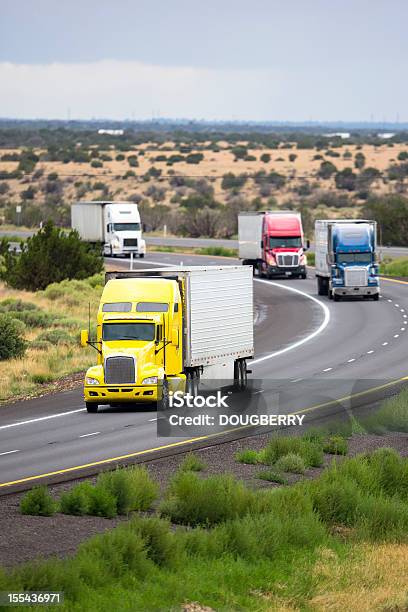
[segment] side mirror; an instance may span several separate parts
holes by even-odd
[[[306,249],[310,249],[310,241],[309,238],[306,242]]]
[[[264,247],[264,243],[262,239],[260,243],[260,248],[263,249]]]
[[[178,346],[179,342],[178,337],[178,331],[176,330],[172,330],[171,340],[174,345]]]
[[[82,347],[86,347],[88,345],[89,339],[89,335],[88,330],[81,330],[80,339],[81,345]]]

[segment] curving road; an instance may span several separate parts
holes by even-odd
[[[373,401],[374,395],[365,393],[369,389],[376,389],[378,393],[391,392],[396,388],[389,382],[405,378],[407,369],[405,361],[408,344],[408,289],[406,283],[383,280],[380,302],[352,301],[333,303],[324,298],[317,298],[314,273],[310,270],[308,279],[271,281],[255,279],[255,358],[251,365],[252,375],[257,384],[264,403],[274,402],[281,414],[306,410],[306,420],[325,408],[326,413],[353,408],[357,400],[366,403]],[[186,437],[158,439],[156,431],[156,413],[154,409],[134,406],[121,409],[102,408],[97,415],[85,413],[80,389],[0,407],[0,491],[5,492],[19,486],[28,486],[40,478],[57,480],[95,472],[105,465],[157,453],[172,453],[186,447]],[[170,265],[232,264],[234,260],[208,257],[154,253],[144,260],[136,260],[135,266],[146,267]],[[189,441],[187,445],[208,444],[220,438]],[[119,267],[130,263],[112,260]]]

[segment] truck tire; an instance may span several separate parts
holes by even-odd
[[[144,252],[143,254],[142,252],[140,255],[139,253],[139,258],[144,258],[145,256]]]
[[[322,276],[321,278],[320,276],[317,277],[318,295],[322,296],[327,294],[327,292],[325,292],[325,289]]]
[[[98,404],[93,402],[86,402],[86,408],[88,413],[97,413],[98,409]]]
[[[340,297],[338,294],[334,294],[333,297],[333,298],[335,302],[339,302],[341,298]]]
[[[242,391],[246,389],[247,385],[247,365],[245,359],[239,359],[234,362],[234,386],[236,390]]]
[[[374,293],[373,300],[375,301],[379,301],[379,293],[375,294]]]
[[[303,273],[299,275],[299,278],[303,279],[307,279],[307,274],[305,273]]]
[[[157,409],[160,411],[164,411],[168,410],[169,406],[169,388],[168,381],[164,378],[162,385],[162,396],[160,400],[158,401],[157,405]]]

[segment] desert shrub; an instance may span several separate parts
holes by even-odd
[[[150,509],[158,494],[158,486],[150,477],[146,467],[135,467],[127,469],[119,469],[109,472],[105,472],[99,475],[97,482],[97,488],[102,488],[111,494],[116,501],[117,511],[120,514],[126,514],[134,510],[145,511]]]
[[[33,383],[38,384],[45,384],[53,381],[55,377],[56,376],[50,373],[38,373],[30,375],[30,379]]]
[[[330,436],[325,442],[323,449],[325,453],[337,455],[347,455],[348,449],[348,443],[346,439],[341,436]]]
[[[25,494],[20,503],[21,514],[43,516],[51,516],[55,513],[56,505],[45,486],[40,486],[34,488]]]
[[[25,353],[27,346],[27,344],[24,338],[24,325],[19,321],[13,318],[8,314],[0,314],[0,361],[9,359],[22,357]]]
[[[106,574],[115,578],[119,578],[130,571],[134,577],[143,577],[152,569],[151,564],[148,560],[144,548],[144,542],[140,535],[136,532],[132,532],[127,526],[120,526],[113,530],[96,536],[90,540],[81,545],[79,552],[80,557],[91,559],[94,566],[105,568]]]
[[[30,343],[30,348],[37,350],[41,350],[48,351],[52,346],[53,345],[49,342],[44,340],[35,340]]]
[[[90,506],[90,500],[92,496],[92,485],[88,482],[84,482],[78,484],[68,491],[62,494],[60,500],[60,511],[66,514],[79,516],[89,514]]]
[[[66,330],[62,329],[51,329],[40,333],[36,340],[41,341],[45,341],[49,342],[54,345],[64,344],[68,345],[73,344],[76,342],[75,338],[70,335]]]
[[[235,454],[235,460],[240,463],[249,464],[257,464],[258,462],[258,452],[254,450],[250,449],[245,449],[241,451],[237,451]]]
[[[280,471],[301,474],[305,473],[305,463],[301,456],[297,454],[293,453],[289,453],[279,458],[275,464],[276,469]]]
[[[100,486],[93,486],[89,491],[89,501],[88,514],[108,518],[114,518],[117,514],[117,502],[115,497],[107,488]]]
[[[344,479],[328,480],[320,479],[312,489],[312,501],[314,509],[325,523],[330,525],[335,524],[341,524],[347,526],[354,526],[356,522],[358,508],[361,501],[361,494],[359,488],[356,483],[343,478]]]
[[[28,311],[19,311],[12,314],[13,318],[21,321],[29,327],[39,327],[44,328],[48,327],[57,321],[58,317],[49,312],[26,310]]]
[[[167,498],[161,505],[161,513],[170,518],[172,522],[193,525],[201,524],[210,526],[228,519],[243,515],[248,512],[255,501],[255,494],[244,487],[243,483],[235,480],[232,476],[226,475],[213,476],[207,479],[200,479],[194,472],[181,472],[172,480],[167,493]]]
[[[191,452],[191,453],[187,454],[180,466],[178,470],[185,471],[202,471],[207,467],[205,462],[202,461],[198,456]]]
[[[262,456],[262,462],[272,465],[282,457],[287,454],[292,453],[300,455],[307,467],[318,467],[322,465],[323,461],[323,452],[321,446],[317,443],[297,437],[291,436],[281,436],[277,435],[272,437],[270,441],[264,450]]]
[[[135,516],[131,520],[129,526],[132,532],[139,534],[144,543],[144,549],[148,559],[152,560],[157,566],[171,566],[175,563],[177,556],[177,546],[169,525],[168,521],[156,517],[142,518]]]
[[[263,153],[262,155],[261,153],[260,159],[263,163],[267,163],[270,162],[271,158],[271,155],[268,153]]]
[[[12,298],[8,298],[0,302],[0,313],[26,311],[31,310],[29,311],[39,310],[39,307],[35,304],[30,302],[26,302],[20,299]]]
[[[90,164],[92,168],[102,168],[103,166],[103,162],[97,159],[93,159]]]
[[[45,288],[51,283],[60,281],[66,278],[74,278],[79,279],[88,277],[101,271],[103,266],[102,255],[80,240],[78,233],[74,230],[67,233],[54,226],[52,222],[47,222],[45,226],[37,233],[26,241],[23,245],[21,254],[7,253],[4,257],[4,269],[1,275],[7,284],[16,288],[34,291]]]
[[[259,472],[256,474],[256,478],[257,478],[271,482],[273,482],[284,485],[288,482],[287,480],[282,473],[276,470],[269,469],[267,470],[263,470]]]
[[[332,162],[328,161],[322,161],[321,165],[320,163],[320,168],[317,174],[321,178],[325,180],[331,178],[331,176],[337,172],[337,168],[336,167]]]

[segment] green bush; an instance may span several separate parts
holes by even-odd
[[[88,514],[101,517],[112,518],[117,515],[117,501],[115,497],[107,488],[100,486],[93,486],[89,491],[89,505]]]
[[[54,345],[60,345],[64,344],[67,345],[73,345],[76,341],[66,330],[62,329],[50,329],[39,334],[36,340],[49,342]]]
[[[58,318],[57,316],[50,313],[37,310],[35,311],[31,310],[12,312],[13,318],[17,319],[23,322],[29,327],[37,327],[46,328],[52,325]]]
[[[348,443],[346,439],[340,436],[330,436],[326,441],[323,447],[323,450],[325,453],[337,455],[347,455],[348,451]]]
[[[245,449],[241,451],[237,451],[235,454],[235,460],[240,463],[249,464],[257,464],[258,462],[258,452],[254,450],[249,449]]]
[[[307,265],[311,266],[315,266],[315,253],[312,251],[307,251],[306,255],[307,257]]]
[[[368,417],[363,418],[361,422],[368,432],[377,432],[379,428],[382,432],[387,430],[391,431],[408,432],[408,389],[405,389],[396,396],[384,402],[379,410]]]
[[[55,513],[56,505],[45,486],[40,486],[34,488],[25,494],[20,503],[21,514],[43,516],[51,516]]]
[[[180,471],[202,471],[207,467],[206,463],[201,460],[198,456],[191,452],[187,454],[179,468]]]
[[[51,374],[39,373],[38,374],[34,374],[30,375],[30,379],[33,383],[38,384],[45,384],[51,382],[55,379],[55,375]]]
[[[106,490],[116,500],[117,512],[120,514],[127,514],[132,511],[146,511],[150,509],[158,494],[158,486],[151,478],[146,468],[137,466],[137,467],[125,469],[120,468],[114,471],[109,472],[105,472],[99,475],[97,482],[97,487]]]
[[[200,479],[194,472],[181,472],[172,480],[167,493],[167,498],[162,504],[160,509],[162,514],[169,517],[173,522],[191,525],[197,525],[201,524],[210,526],[228,519],[243,515],[250,509],[255,502],[255,494],[244,487],[243,483],[235,480],[232,476],[226,475],[213,476],[206,479]]]
[[[60,511],[65,514],[81,516],[84,515],[89,514],[90,506],[90,500],[92,496],[92,485],[88,482],[84,482],[78,484],[68,491],[62,494],[60,500]]]
[[[228,257],[233,257],[237,258],[238,256],[237,250],[223,247],[205,247],[196,249],[196,254],[205,255],[215,256]]]
[[[297,474],[303,474],[305,471],[305,463],[301,456],[297,454],[293,453],[289,453],[279,458],[275,464],[275,466],[278,471],[289,472]]]
[[[177,546],[168,521],[156,517],[142,518],[135,516],[130,520],[130,530],[139,534],[144,543],[144,549],[148,558],[152,560],[156,565],[163,566],[172,566],[175,562],[177,558]]]
[[[6,314],[0,314],[0,361],[9,359],[22,357],[25,353],[27,345],[23,335],[23,328],[21,322],[15,319],[10,315]]]
[[[321,479],[315,483],[312,492],[313,508],[325,523],[330,525],[335,524],[341,524],[347,526],[354,526],[356,522],[358,508],[362,498],[361,493],[356,483],[354,483],[346,479],[338,479],[333,481]]]
[[[0,313],[4,313],[11,312],[14,314],[21,311],[35,311],[40,309],[36,304],[30,302],[26,302],[20,299],[12,298],[8,298],[0,302]]]
[[[271,482],[273,482],[284,485],[288,482],[286,478],[281,473],[276,470],[275,470],[267,469],[269,470],[264,470],[260,472],[256,475],[256,479],[257,478]]]
[[[291,453],[298,454],[304,461],[306,467],[320,467],[323,463],[323,451],[320,444],[309,440],[298,437],[290,436],[277,435],[273,436],[260,457],[263,463],[273,465],[279,458]]]
[[[103,267],[103,259],[100,253],[81,240],[76,231],[65,232],[54,226],[50,220],[41,230],[28,239],[23,245],[21,254],[7,252],[4,257],[4,268],[1,273],[1,278],[9,285],[16,288],[34,291],[45,288],[50,284],[68,278],[83,279],[101,271]]]
[[[366,496],[360,502],[358,507],[359,523],[363,537],[367,537],[375,541],[390,540],[400,541],[402,539],[406,538],[408,531],[408,508],[407,504],[398,499],[373,496]]]

